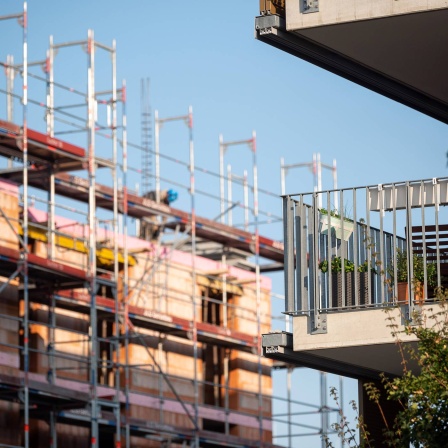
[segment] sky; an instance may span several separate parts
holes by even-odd
[[[227,141],[249,139],[256,130],[258,181],[260,189],[271,191],[272,195],[260,194],[260,221],[267,219],[266,215],[281,216],[280,185],[280,157],[288,164],[311,162],[313,153],[320,153],[322,162],[330,164],[337,159],[339,187],[361,186],[388,182],[443,177],[447,174],[448,129],[446,125],[258,41],[254,37],[254,18],[258,12],[258,0],[246,0],[234,3],[205,0],[145,0],[79,0],[75,2],[64,0],[31,0],[28,5],[29,57],[31,61],[44,59],[50,34],[56,43],[87,39],[87,29],[94,29],[96,40],[110,47],[116,39],[118,81],[126,80],[128,136],[130,142],[141,144],[140,79],[150,78],[152,111],[158,110],[160,117],[186,115],[189,105],[193,106],[195,163],[203,170],[197,172],[197,190],[219,197],[219,181],[217,177],[204,174],[205,169],[217,173],[219,168],[219,134]],[[55,74],[57,81],[85,91],[87,58],[81,48],[60,49],[55,59]],[[188,130],[182,122],[165,124],[161,131],[160,141],[161,153],[188,162]],[[7,54],[14,53],[16,62],[21,60],[21,29],[14,23],[4,22],[0,35],[0,60],[5,61]],[[231,164],[233,173],[241,177],[246,169],[252,184],[252,155],[247,146],[230,147],[225,156],[225,164]],[[288,193],[307,192],[313,189],[311,173],[305,168],[288,173],[286,185]],[[295,377],[300,390],[298,400],[318,402],[318,387],[306,387],[316,382],[316,375],[302,370]],[[188,185],[188,172],[185,166],[161,159],[162,177]],[[97,90],[110,82],[110,58],[105,52],[96,51]],[[199,214],[213,219],[219,214],[219,202],[198,194],[197,209]],[[45,131],[44,110],[30,107],[30,126]],[[189,197],[186,190],[163,180],[162,187],[179,189],[178,208],[189,209]],[[20,12],[23,2],[16,0],[1,0],[0,14]],[[281,240],[281,224],[261,226],[261,234]],[[130,167],[141,169],[141,152],[131,147],[129,151]],[[30,93],[45,101],[45,87],[30,84]],[[129,186],[138,190],[141,181],[139,175],[130,169]],[[281,276],[274,277],[275,292],[282,293]],[[331,176],[324,173],[323,188],[332,188]],[[242,223],[242,210],[235,210],[234,223]],[[347,397],[356,395],[354,384],[349,382]],[[235,186],[234,198],[242,198],[242,188]],[[320,446],[314,437],[308,446]],[[15,120],[21,123],[18,106]],[[0,106],[0,115],[4,115],[4,102]],[[35,73],[44,74],[35,67]],[[280,314],[278,303],[274,308]]]

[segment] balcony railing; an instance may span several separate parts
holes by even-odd
[[[404,182],[283,196],[285,255],[285,312],[292,315],[307,314],[314,316],[315,330],[319,327],[320,314],[336,311],[387,306],[398,303],[411,309],[435,297],[437,287],[448,285],[448,177],[427,180]],[[333,203],[342,204],[337,211],[332,207]]]

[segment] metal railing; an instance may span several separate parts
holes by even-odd
[[[332,209],[331,199],[334,191],[326,191],[283,196],[285,255],[285,312],[292,315],[307,314],[316,318],[314,322],[318,328],[320,313],[401,304],[411,309],[436,296],[437,288],[445,286],[448,264],[448,216],[445,207],[448,203],[448,178],[435,178],[424,180],[402,182],[337,190],[339,209]]]

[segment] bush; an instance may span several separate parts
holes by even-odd
[[[382,388],[378,388],[372,383],[366,385],[366,391],[370,399],[379,406],[381,415],[385,416],[378,397],[382,396],[400,405],[392,427],[388,427],[385,417],[383,430],[388,447],[407,448],[411,445],[416,448],[448,447],[448,323],[447,292],[438,291],[436,308],[429,308],[413,316],[413,321],[406,324],[404,330],[400,330],[393,317],[388,317],[392,334],[395,336],[402,357],[403,373],[401,377],[390,379],[382,374],[381,379]],[[371,447],[375,446],[369,436],[368,429],[358,414],[356,427],[360,432],[359,443],[356,429],[351,428],[344,415],[340,412],[340,421],[332,426],[349,447]],[[418,338],[417,349],[413,350],[409,344],[403,344],[400,339],[400,334],[413,335]],[[416,361],[420,368],[420,373],[414,373],[407,368],[409,358]],[[330,394],[338,401],[337,391],[333,388]],[[330,440],[325,436],[327,447],[333,446]],[[356,403],[352,403],[356,411]]]
[[[333,273],[342,272],[342,262],[341,257],[334,257],[331,261],[331,269]],[[348,273],[349,272],[355,272],[355,264],[351,261],[345,258],[344,263],[344,272]],[[324,260],[318,264],[319,269],[325,274],[328,270],[328,260]],[[366,260],[365,262],[361,264],[357,267],[358,272],[368,272],[368,264]]]

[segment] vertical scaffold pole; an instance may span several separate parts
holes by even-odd
[[[320,372],[321,392],[321,406],[320,410],[321,414],[321,432],[322,436],[321,443],[322,448],[324,448],[327,446],[326,441],[326,436],[328,435],[329,423],[329,419],[327,397],[327,372]]]
[[[320,153],[317,153],[317,191],[322,191],[322,166]],[[318,202],[319,208],[322,208],[322,196],[320,193]]]
[[[248,175],[247,170],[244,170],[243,179],[244,199],[244,207],[245,211],[244,226],[245,231],[249,231],[249,196],[248,179]]]
[[[229,163],[227,166],[227,196],[228,218],[228,225],[231,226],[233,225],[232,201],[232,175],[231,166]]]
[[[50,316],[50,345],[51,343],[50,352],[50,371],[49,373],[50,377],[49,379],[52,384],[55,384],[57,375],[55,353],[56,314],[55,312],[56,308],[56,302],[55,295],[51,293]],[[57,413],[53,409],[50,413],[50,448],[57,448],[57,430],[56,426],[57,422]]]
[[[258,183],[257,160],[256,133],[253,130],[252,139],[253,167],[253,182],[254,218],[255,240],[255,256],[256,290],[257,328],[258,370],[258,387],[259,417],[259,436],[260,444],[262,443],[263,433],[263,406],[262,383],[262,360],[261,355],[262,351],[261,346],[261,291],[260,264],[259,241],[258,205]]]
[[[220,187],[220,219],[221,223],[225,224],[225,189],[224,184],[225,186],[224,175],[224,155],[226,148],[223,142],[223,137],[221,133],[219,136],[219,165]]]
[[[54,77],[53,64],[54,60],[53,43],[53,38],[50,36],[49,50],[47,51],[44,70],[46,75],[46,127],[47,133],[50,137],[54,137]],[[48,254],[50,259],[54,259],[55,253],[55,179],[52,167],[50,167],[49,172],[48,208],[48,228],[49,232],[48,239]],[[53,370],[53,377],[56,372]]]
[[[288,424],[287,422],[288,430],[288,446],[292,448],[292,408],[291,403],[292,405],[292,393],[291,395],[292,375],[293,369],[290,365],[287,368],[287,406]],[[290,330],[287,327],[286,331]],[[289,323],[289,321],[286,322]]]
[[[29,326],[29,296],[28,285],[29,281],[28,276],[28,139],[27,115],[28,113],[28,67],[27,26],[27,2],[25,1],[23,5],[23,16],[22,20],[23,32],[23,125],[23,197],[23,236],[24,246],[22,249],[24,286],[23,295],[24,308],[23,325],[23,335],[24,383],[24,447],[29,448],[29,407]]]
[[[118,220],[118,174],[117,170],[118,156],[117,123],[117,103],[116,54],[116,41],[113,39],[111,52],[112,64],[112,77],[111,120],[112,143],[113,147],[113,219],[114,263],[114,281],[115,285],[114,304],[114,342],[113,342],[115,357],[113,361],[114,366],[115,396],[115,403],[114,411],[116,428],[115,433],[115,444],[116,448],[121,448],[121,422],[119,405],[120,401],[120,371],[119,367],[120,347],[120,321],[119,317],[120,303],[120,290],[122,291],[119,285],[119,256],[118,235],[119,231]]]
[[[332,174],[333,172],[333,179],[334,199],[334,206],[335,210],[338,210],[339,208],[338,202],[337,185],[337,168],[336,159],[333,159]]]
[[[195,407],[194,411],[195,429],[195,447],[199,447],[198,428],[199,415],[198,411],[199,405],[198,374],[198,369],[197,365],[198,359],[197,322],[197,304],[196,281],[196,223],[195,200],[195,176],[194,153],[193,126],[193,113],[192,106],[190,106],[188,116],[189,139],[190,179],[191,213],[191,246],[192,286],[193,321],[193,340],[194,374],[194,403]]]
[[[284,163],[284,159],[283,156],[280,160],[280,167],[281,185],[281,195],[285,195],[286,186],[285,183],[286,172],[287,168],[286,168]]]
[[[57,443],[56,418],[56,414],[53,410],[51,413],[50,411],[50,448],[57,448]]]
[[[98,420],[97,383],[98,376],[97,329],[96,291],[97,287],[96,274],[96,234],[95,230],[96,224],[96,202],[95,191],[96,187],[95,168],[95,88],[94,65],[94,58],[95,44],[93,31],[89,29],[88,34],[87,48],[88,60],[88,160],[89,195],[88,214],[89,234],[89,278],[90,300],[91,300],[90,309],[90,389],[91,421],[91,447],[95,448],[99,447]]]
[[[49,166],[49,180],[48,198],[48,216],[47,220],[48,232],[48,243],[47,250],[49,259],[53,260],[55,256],[55,179],[53,167]],[[57,376],[56,361],[55,355],[56,349],[55,345],[56,325],[56,304],[55,295],[51,293],[51,302],[49,308],[49,321],[50,325],[49,338],[49,366],[48,379],[51,384],[55,384]],[[50,66],[49,51],[47,54],[45,69],[47,80],[47,134],[54,137],[54,129],[48,126],[48,109],[53,100],[52,79],[52,71],[50,72]],[[57,414],[53,409],[50,413],[49,423],[50,429],[50,448],[57,448]]]
[[[126,96],[126,83],[123,79],[122,88],[122,105],[123,109],[122,116],[122,146],[123,168],[123,229],[124,241],[123,245],[124,265],[123,285],[124,319],[125,353],[125,438],[126,448],[131,448],[130,437],[129,415],[130,411],[129,392],[129,336],[128,313],[128,297],[129,293],[128,286],[129,282],[128,261],[128,248],[127,244],[128,220],[127,165],[127,133]]]
[[[47,77],[47,107],[46,116],[47,130],[47,134],[53,137],[54,135],[54,53],[53,36],[50,36],[49,41],[49,49],[47,53],[46,65],[45,69]]]
[[[345,415],[344,410],[344,402],[343,383],[343,377],[341,376],[339,376],[339,391],[340,409],[341,415]],[[339,440],[341,440],[341,448],[344,448],[345,444],[345,441],[343,437]]]

